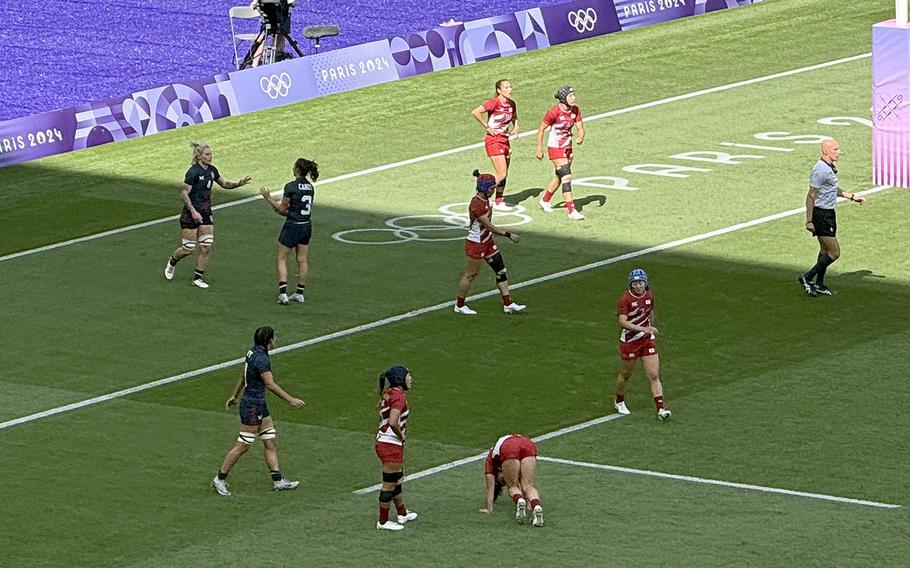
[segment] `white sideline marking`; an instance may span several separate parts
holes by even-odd
[[[800,207],[727,227],[632,252],[517,283],[510,286],[513,290],[576,274],[656,252],[726,234],[786,217],[805,212],[805,207]],[[54,415],[137,393],[242,363],[243,359],[238,358],[228,361],[106,394],[10,420],[0,423],[0,430]],[[271,354],[277,354],[301,348],[380,327],[453,306],[455,301],[447,301],[432,306],[421,308],[404,313],[274,349]],[[497,289],[470,296],[466,299],[472,301],[499,294]],[[868,195],[890,188],[890,186],[879,186],[868,190],[856,192],[857,195]],[[845,201],[842,197],[838,201]]]
[[[704,484],[751,490],[762,492],[810,498],[841,503],[859,505],[889,509],[900,509],[901,505],[883,503],[872,501],[799,491],[717,480],[674,474],[616,466],[607,465],[548,457],[539,456],[537,460],[567,465],[591,468],[604,470],[625,473]]]
[[[557,437],[611,421],[617,419],[621,418],[625,415],[619,414],[613,414],[591,420],[532,438],[533,442],[539,442]],[[443,464],[412,474],[406,474],[404,482],[411,481],[434,474],[452,469],[459,466],[484,459],[487,454],[487,450],[482,453],[478,454]],[[377,484],[372,486],[353,491],[354,494],[363,495],[379,490],[382,484]]]
[[[586,123],[603,118],[615,116],[683,100],[811,71],[870,57],[872,52],[862,54],[737,82],[674,96],[594,115],[584,118]],[[3,262],[71,245],[98,239],[179,219],[179,214],[166,217],[47,245],[1,256],[0,262]],[[357,171],[326,179],[315,184],[319,186],[375,173],[483,147],[483,143],[476,143],[438,152]],[[253,202],[262,198],[258,195],[214,206],[213,211]],[[519,138],[536,135],[536,129],[519,133]]]

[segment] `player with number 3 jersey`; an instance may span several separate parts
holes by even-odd
[[[287,218],[278,239],[277,258],[277,266],[279,281],[278,286],[279,290],[278,303],[286,305],[291,301],[303,303],[308,270],[308,249],[312,231],[311,217],[314,195],[314,188],[311,181],[316,181],[319,175],[317,163],[304,158],[300,158],[294,163],[293,172],[295,179],[285,185],[281,203],[272,197],[270,188],[264,187],[259,190],[264,199],[270,203],[276,213]],[[288,272],[286,263],[288,254],[291,250],[295,251],[298,267],[298,281],[295,293],[289,297],[287,293]]]

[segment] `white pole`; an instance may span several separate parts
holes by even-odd
[[[895,16],[896,24],[901,25],[908,25],[908,0],[895,0]]]

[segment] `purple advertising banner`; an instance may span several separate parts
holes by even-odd
[[[74,145],[75,121],[73,109],[64,109],[7,121],[0,123],[0,166],[3,166],[61,153],[72,151]]]
[[[577,0],[570,2],[541,8],[546,25],[548,38],[551,45],[555,45],[620,31],[621,29],[617,13],[610,0]]]
[[[872,150],[873,184],[910,187],[910,30],[891,21],[875,24],[872,28],[872,82],[873,116]]]
[[[539,7],[505,15],[481,19],[464,23],[464,33],[459,36],[459,50],[463,63],[466,64],[508,56],[550,46],[545,25]]]
[[[318,93],[312,80],[312,68],[308,58],[299,58],[272,65],[253,68],[230,73],[231,82],[235,93],[239,113],[243,114],[282,105],[305,100],[316,97]]]
[[[436,28],[424,32],[321,53],[260,68],[213,76],[202,80],[170,85],[104,101],[0,123],[0,166],[7,165],[173,129],[435,71],[530,51],[585,38],[756,2],[760,0],[572,0],[565,3]]]
[[[398,80],[399,76],[388,41],[382,40],[337,50],[320,53],[306,57],[312,68],[312,79],[319,96],[346,91],[386,82]]]

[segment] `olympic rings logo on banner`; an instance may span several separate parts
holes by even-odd
[[[578,33],[581,33],[593,31],[598,18],[596,10],[592,8],[585,9],[569,12],[567,17],[570,25],[575,28]]]
[[[279,75],[272,75],[268,77],[264,76],[260,79],[260,86],[262,91],[272,99],[276,99],[287,95],[291,86],[291,79],[288,73],[283,72]]]
[[[444,205],[438,209],[439,214],[409,215],[391,218],[385,221],[386,227],[380,228],[353,229],[337,232],[332,235],[333,239],[346,244],[367,245],[382,245],[412,242],[439,242],[464,240],[470,223],[467,209],[469,202]],[[509,211],[495,212],[496,225],[500,227],[508,227],[526,224],[533,220],[522,205],[516,205]],[[503,222],[503,218],[515,217],[508,222]]]

